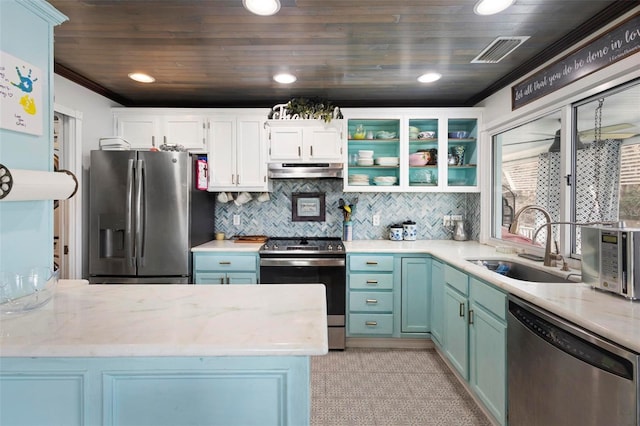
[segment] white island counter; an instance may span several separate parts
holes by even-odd
[[[85,282],[62,280],[53,301],[39,310],[16,316],[3,316],[0,321],[0,424],[64,424],[173,425],[177,424],[242,425],[297,425],[310,423],[310,356],[328,352],[325,291],[323,285],[217,286],[158,285],[89,285]]]

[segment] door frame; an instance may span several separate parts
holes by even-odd
[[[78,189],[73,197],[66,200],[67,206],[62,222],[65,226],[66,240],[69,250],[66,258],[67,270],[65,274],[67,279],[82,279],[82,273],[82,173],[82,122],[83,116],[82,112],[74,110],[68,107],[54,103],[54,112],[62,115],[63,137],[60,143],[62,147],[62,155],[61,162],[64,168],[74,174],[78,182]]]

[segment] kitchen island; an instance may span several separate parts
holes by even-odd
[[[89,285],[84,281],[64,281],[60,283],[53,301],[38,310],[21,315],[0,317],[0,424],[174,425],[180,424],[237,425],[302,425],[310,422],[310,356],[326,354],[328,350],[325,294],[324,285],[216,286],[169,285]]]

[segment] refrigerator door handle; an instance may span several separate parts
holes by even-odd
[[[133,267],[135,259],[133,243],[134,241],[132,234],[133,222],[133,200],[134,178],[135,168],[133,159],[129,159],[127,166],[126,198],[125,236],[125,254],[129,267]]]
[[[145,176],[144,167],[144,160],[137,160],[136,187],[135,228],[136,256],[140,266],[144,265],[144,212],[144,180]]]

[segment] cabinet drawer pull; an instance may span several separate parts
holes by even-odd
[[[365,325],[370,326],[377,326],[377,321],[367,321],[366,320]]]
[[[224,281],[224,277],[221,277],[220,279],[220,283],[221,285],[225,284]]]
[[[310,157],[313,157],[313,146],[310,146]]]
[[[464,303],[460,303],[459,308],[459,315],[460,317],[464,317],[465,316],[464,311],[465,305]]]
[[[219,264],[222,265],[230,265],[231,263],[231,261],[219,261]]]
[[[301,148],[302,147],[298,146],[298,157],[301,157]]]
[[[228,275],[226,278],[226,284],[230,284],[230,279]]]
[[[366,264],[369,265],[376,265],[379,263],[375,261],[367,261]]]
[[[469,314],[468,321],[469,324],[473,324],[474,323],[473,316],[474,312],[473,310],[469,310]]]
[[[366,284],[370,284],[374,285],[379,283],[378,282],[377,280],[368,280],[367,279]]]
[[[366,303],[369,304],[376,304],[379,302],[375,299],[366,299]]]

